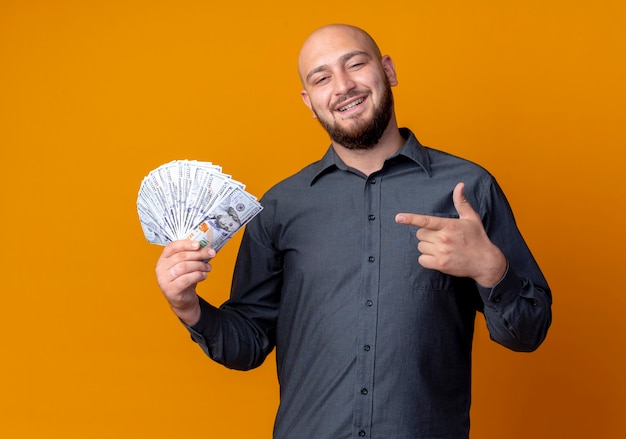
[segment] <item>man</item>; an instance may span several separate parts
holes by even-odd
[[[328,132],[333,142],[323,158],[270,189],[261,201],[265,209],[246,227],[235,269],[230,299],[218,309],[196,295],[196,284],[207,277],[214,251],[187,240],[168,244],[157,264],[157,280],[171,307],[209,357],[231,368],[248,369],[259,366],[275,346],[281,401],[275,423],[275,439],[329,439],[366,437],[383,439],[468,438],[469,426],[471,349],[476,311],[483,312],[492,339],[515,351],[532,351],[542,343],[551,321],[551,294],[546,282],[518,230],[505,197],[492,176],[478,165],[420,145],[410,130],[397,128],[391,87],[398,84],[394,65],[390,57],[382,55],[370,35],[352,26],[332,25],[316,30],[303,44],[299,58],[303,101]]]

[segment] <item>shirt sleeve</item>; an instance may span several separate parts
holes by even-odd
[[[233,276],[230,299],[217,308],[200,297],[201,315],[200,320],[193,326],[186,325],[193,339],[211,359],[231,369],[247,370],[260,366],[275,346],[275,330],[278,313],[282,280],[282,260],[275,250],[257,238],[264,236],[261,217],[271,215],[271,209],[266,208],[248,224],[243,236]]]
[[[504,194],[494,179],[490,178],[489,183],[484,186],[479,209],[487,233],[494,244],[498,246],[507,259],[508,265],[506,273],[497,285],[490,287],[477,286],[483,303],[483,311],[492,340],[514,351],[529,352],[537,349],[546,337],[552,318],[551,310],[552,298],[551,291],[540,269],[517,227],[511,208]]]

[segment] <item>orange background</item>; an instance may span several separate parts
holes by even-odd
[[[2,159],[2,280],[0,294],[0,438],[269,438],[278,398],[273,356],[258,370],[245,373],[227,370],[207,360],[169,310],[154,281],[154,265],[161,249],[145,242],[134,207],[142,176],[166,161],[185,158],[214,161],[260,196],[269,186],[321,156],[329,140],[301,102],[296,66],[298,48],[309,31],[329,22],[349,22],[366,28],[395,61],[399,80],[395,92],[400,125],[410,126],[423,143],[477,161],[493,172],[509,196],[521,229],[554,289],[554,323],[546,343],[534,354],[515,354],[489,341],[480,316],[475,346],[472,433],[473,439],[626,438],[625,290],[623,281],[625,149],[626,7],[622,0],[434,1],[322,0],[315,2],[274,2],[14,0],[0,1],[0,140]],[[225,300],[240,235],[213,260],[214,272],[201,288],[202,295],[217,303]]]

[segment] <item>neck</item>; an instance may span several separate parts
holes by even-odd
[[[377,144],[368,149],[349,149],[333,141],[333,147],[336,153],[347,166],[354,168],[362,172],[366,175],[370,175],[383,167],[385,160],[395,154],[402,146],[406,140],[401,136],[398,128],[394,121],[392,120]]]

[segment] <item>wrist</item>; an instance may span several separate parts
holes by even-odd
[[[492,287],[498,284],[506,274],[508,263],[503,253],[494,244],[493,250],[490,255],[484,258],[480,268],[480,273],[474,277],[474,281],[481,286],[486,287]]]
[[[198,297],[196,295],[194,302],[188,306],[182,307],[176,307],[172,306],[171,309],[182,322],[189,326],[193,326],[199,322],[201,314],[201,310]]]

